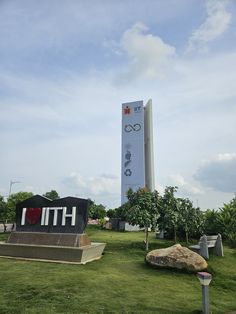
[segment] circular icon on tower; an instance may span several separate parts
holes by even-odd
[[[125,176],[131,176],[132,175],[132,171],[130,169],[126,169],[124,173]]]

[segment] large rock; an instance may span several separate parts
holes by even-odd
[[[185,247],[183,247],[179,244],[163,249],[157,249],[152,251],[147,254],[146,258],[146,262],[154,266],[164,267],[168,267],[180,269],[185,269],[189,271],[196,272],[203,270],[207,268],[207,263],[204,258],[203,258],[198,254],[192,251]]]

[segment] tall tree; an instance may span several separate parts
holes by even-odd
[[[46,192],[46,193],[42,195],[52,200],[55,200],[60,198],[59,195],[56,190],[51,190],[50,192]]]
[[[132,225],[138,225],[145,228],[145,238],[146,250],[148,251],[149,247],[148,240],[148,229],[150,226],[155,229],[158,215],[159,203],[159,198],[160,200],[159,193],[156,191],[152,192],[145,188],[143,188],[136,191],[129,189],[127,193],[128,202],[126,203],[127,207],[126,220]]]

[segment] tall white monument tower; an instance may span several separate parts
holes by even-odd
[[[131,188],[134,190],[145,187],[149,188],[150,190],[154,190],[155,186],[154,179],[154,167],[153,144],[152,106],[152,102],[150,99],[147,104],[143,107],[143,101],[139,101],[122,104],[122,154],[121,177],[121,204],[125,203],[127,200],[126,194],[128,189]]]

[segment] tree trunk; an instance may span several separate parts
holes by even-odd
[[[148,227],[145,227],[145,242],[146,248],[145,248],[147,252],[149,250],[148,239]]]
[[[177,242],[177,234],[175,226],[174,228],[174,240],[176,244]]]
[[[186,231],[186,243],[189,244],[188,231]]]

